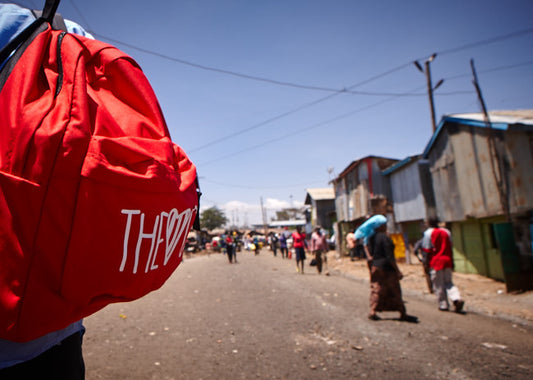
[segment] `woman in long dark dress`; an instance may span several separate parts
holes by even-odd
[[[403,276],[398,267],[394,255],[394,244],[390,238],[386,233],[386,223],[376,229],[376,233],[368,239],[368,246],[370,277],[370,310],[369,319],[376,320],[380,319],[376,313],[386,311],[396,311],[400,312],[400,320],[416,322],[416,317],[410,316],[406,313],[406,309],[402,297],[400,280]]]

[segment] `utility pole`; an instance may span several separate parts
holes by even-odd
[[[267,236],[267,228],[266,215],[265,210],[263,204],[263,199],[264,198],[260,197],[260,201],[261,207],[262,216],[264,232],[265,236]]]
[[[430,67],[430,63],[436,58],[437,54],[435,53],[425,61],[425,70],[418,61],[414,61],[415,66],[423,73],[426,75],[427,84],[429,101],[430,106],[431,118],[433,133],[437,132],[436,131],[436,121],[434,101],[433,93],[445,80],[441,79],[434,88],[432,85],[432,81]]]

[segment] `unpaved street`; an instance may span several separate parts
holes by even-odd
[[[305,275],[296,274],[294,261],[275,258],[265,249],[258,257],[247,251],[238,255],[239,264],[230,265],[222,254],[187,259],[162,289],[136,302],[112,305],[85,320],[87,330],[84,343],[84,353],[87,369],[87,379],[241,379],[259,378],[274,379],[350,379],[354,378],[385,379],[533,379],[533,342],[531,329],[505,321],[472,314],[462,315],[439,312],[434,304],[420,299],[406,297],[408,312],[420,318],[418,324],[396,321],[397,313],[385,313],[382,321],[372,322],[367,319],[368,303],[368,286],[340,276],[320,276],[309,266]]]

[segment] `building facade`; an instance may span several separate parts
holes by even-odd
[[[312,226],[319,226],[331,233],[336,217],[335,202],[335,194],[333,188],[320,188],[306,189],[307,192],[304,204],[310,206],[310,222]]]
[[[508,291],[533,289],[533,166],[533,111],[503,111],[489,114],[488,121],[483,114],[462,114],[445,116],[423,154],[423,159],[428,162],[434,194],[434,208],[437,216],[451,227],[454,243],[455,269],[460,272],[473,273],[505,281]]]
[[[345,243],[345,237],[349,232],[353,232],[369,215],[376,214],[390,215],[394,212],[390,201],[392,193],[389,178],[383,174],[383,170],[400,161],[396,159],[374,156],[368,156],[353,162],[347,167],[332,181],[335,195],[335,207],[337,218],[337,222],[335,226],[335,233],[337,237],[337,249],[341,252],[347,254],[347,249]]]

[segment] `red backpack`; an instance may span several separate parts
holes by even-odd
[[[15,341],[27,341],[62,328],[114,302],[134,300],[161,286],[180,263],[187,235],[197,218],[199,195],[195,167],[180,147],[172,142],[155,94],[139,66],[128,56],[110,45],[51,28],[58,1],[47,1],[43,15],[0,53],[0,57],[17,50],[0,73],[0,338]]]

